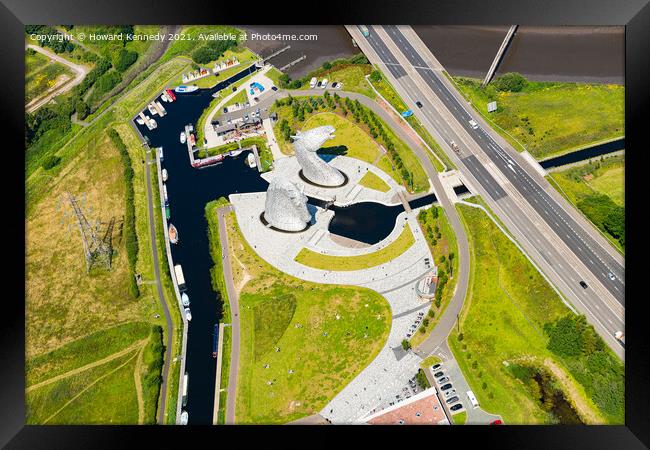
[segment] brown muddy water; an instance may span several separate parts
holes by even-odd
[[[608,83],[624,84],[624,27],[542,27],[520,26],[497,71],[497,75],[513,71],[520,72],[531,80]],[[277,25],[243,25],[249,35],[248,46],[263,57],[287,45],[291,45],[291,49],[271,59],[270,62],[279,68],[303,55],[307,58],[285,71],[293,78],[300,78],[329,60],[354,55],[358,52],[344,26]],[[451,75],[484,78],[509,26],[448,26],[418,25],[413,28]],[[260,35],[273,34],[314,34],[318,36],[318,40],[300,41],[252,39],[254,32]]]

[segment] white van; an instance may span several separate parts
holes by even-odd
[[[314,89],[317,83],[317,79],[316,77],[312,77],[310,81],[310,88],[313,89]]]
[[[473,407],[474,408],[478,408],[479,404],[476,398],[471,390],[466,393],[469,400]]]
[[[476,121],[472,119],[472,120],[469,121],[469,123],[472,128],[473,129],[477,129],[478,127],[478,125]]]

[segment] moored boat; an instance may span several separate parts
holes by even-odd
[[[176,100],[176,96],[175,95],[171,89],[166,89],[165,91],[167,94],[169,98],[172,102]]]
[[[176,228],[173,224],[169,223],[169,238],[170,242],[174,244],[178,243],[178,232]]]
[[[186,135],[184,131],[183,130],[180,134],[180,140],[181,144],[185,144],[187,139]]]
[[[171,216],[171,214],[170,207],[167,205],[166,207],[165,205],[165,209],[166,219],[169,220]]]
[[[181,294],[181,298],[182,304],[184,307],[189,307],[190,305],[190,300],[188,295],[184,292]]]
[[[162,176],[163,182],[166,182],[168,178],[168,173],[166,169],[162,169]]]
[[[181,85],[177,87],[173,90],[177,93],[190,93],[195,91],[198,90],[198,86],[194,85]]]

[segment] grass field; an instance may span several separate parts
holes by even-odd
[[[236,224],[234,212],[227,215],[230,250],[233,262],[233,281],[240,292],[241,348],[236,417],[238,423],[285,423],[317,412],[375,357],[385,342],[390,328],[390,309],[383,297],[373,291],[361,288],[315,284],[296,279],[278,271],[257,256],[243,238]]]
[[[624,135],[624,95],[625,91],[624,86],[576,83],[530,82],[521,92],[500,92],[491,84],[484,88],[480,88],[481,80],[457,77],[454,81],[463,94],[477,110],[487,116],[487,102],[497,101],[498,110],[487,117],[508,133],[498,128],[494,128],[518,150],[522,150],[516,141],[521,142],[534,157],[538,159],[565,152],[590,143]]]
[[[365,269],[383,264],[394,259],[403,253],[414,244],[415,240],[409,226],[405,225],[399,236],[392,242],[379,250],[375,252],[350,257],[327,255],[318,253],[306,248],[302,249],[294,259],[299,263],[311,267],[324,270],[339,271],[351,271]]]
[[[428,325],[421,324],[417,332],[411,337],[410,342],[413,347],[417,347],[427,338],[438,322],[454,293],[457,279],[455,275],[458,270],[458,254],[456,236],[450,224],[442,207],[434,206],[420,211],[418,218],[418,222],[432,254],[434,264],[438,267],[439,275],[438,289],[441,289],[440,297],[435,299],[427,316]],[[448,278],[441,288],[441,276],[444,271]],[[433,214],[433,208],[436,208],[436,218]],[[434,316],[430,317],[433,312]]]
[[[390,190],[390,186],[381,178],[369,170],[359,181],[359,184],[365,187],[383,192],[387,192]]]
[[[321,70],[317,77],[319,81],[324,78],[328,78],[328,83],[337,82],[343,83],[342,90],[359,93],[367,96],[371,98],[375,98],[375,94],[365,77],[371,70],[371,66],[367,64],[363,65],[357,64],[344,64],[346,65],[335,66],[328,70]],[[301,88],[304,89],[309,89],[309,79]]]
[[[578,384],[566,368],[547,347],[548,339],[543,327],[570,312],[552,288],[514,245],[501,232],[482,210],[459,204],[458,210],[470,237],[471,270],[469,292],[461,314],[460,333],[455,328],[449,338],[449,344],[463,372],[483,409],[502,416],[507,423],[519,424],[555,422],[554,417],[544,410],[528,389],[509,372],[507,366],[522,361],[534,361],[538,364],[553,368],[561,377],[562,389],[586,423],[607,423],[582,385]]]
[[[602,231],[605,236],[619,251],[624,252],[624,247],[619,240],[612,235],[604,225],[598,209],[584,207],[584,201],[599,195],[609,197],[608,210],[624,207],[624,193],[625,187],[624,168],[625,160],[624,155],[616,155],[582,165],[571,167],[564,170],[550,172],[546,178],[579,210]]]
[[[462,412],[452,415],[452,420],[454,425],[464,425],[467,419],[467,413],[466,411],[462,411]]]
[[[40,53],[33,51],[27,51],[25,59],[25,104],[43,95],[60,81],[65,79],[72,80],[74,75],[68,67],[55,61],[51,61],[45,56]]]

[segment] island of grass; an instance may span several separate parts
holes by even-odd
[[[466,411],[462,411],[451,416],[453,424],[456,425],[463,425],[466,423],[467,417],[467,413]]]
[[[550,172],[546,178],[557,187],[559,191],[593,223],[597,226],[619,251],[624,252],[625,246],[624,167],[624,154],[607,157],[602,157],[598,160],[561,170]]]
[[[202,150],[197,153],[200,158],[222,154],[241,149],[247,149],[255,145],[257,148],[262,168],[262,172],[265,172],[269,170],[273,163],[273,155],[267,144],[267,140],[265,138],[257,137],[250,137],[237,142],[226,144],[220,146]]]
[[[523,150],[519,143],[523,144],[530,154],[538,159],[569,152],[590,143],[621,137],[624,133],[624,87],[617,85],[547,82],[535,82],[527,80],[519,74],[512,73],[502,75],[487,86],[481,88],[481,80],[459,77],[452,79],[463,94],[478,111],[498,125],[495,129],[519,151]],[[487,114],[487,103],[496,100],[498,109],[492,113]]]
[[[433,261],[438,270],[438,281],[436,287],[435,296],[431,307],[418,329],[410,339],[410,343],[414,348],[421,344],[433,331],[454,293],[457,280],[456,274],[458,270],[457,247],[456,236],[447,218],[443,208],[434,205],[427,209],[422,209],[418,215],[418,222],[433,257]]]
[[[391,189],[389,185],[380,177],[374,173],[369,171],[357,182],[362,186],[382,192],[387,192]]]
[[[469,289],[460,319],[459,331],[454,327],[448,343],[483,410],[502,416],[507,423],[566,423],[621,424],[624,418],[623,364],[584,320],[571,312],[541,275],[518,249],[499,229],[481,209],[459,204],[457,208],[468,233],[471,263]]]
[[[399,236],[392,242],[386,246],[375,252],[360,255],[350,256],[341,256],[327,255],[313,251],[307,248],[303,248],[295,258],[295,261],[301,264],[318,269],[332,271],[350,271],[366,269],[380,265],[395,259],[413,245],[415,241],[409,225],[405,225]]]
[[[325,93],[322,97],[291,97],[276,101],[271,110],[278,113],[278,120],[274,127],[276,138],[282,152],[286,154],[293,154],[290,136],[302,129],[308,129],[323,125],[332,125],[336,128],[335,138],[325,143],[332,152],[356,158],[377,166],[392,177],[399,184],[403,184],[410,192],[423,192],[429,189],[428,179],[419,161],[411,149],[399,139],[381,119],[357,101],[352,101],[348,98],[343,98],[336,94]],[[385,155],[379,145],[387,150]]]
[[[241,347],[236,410],[236,421],[241,424],[262,423],[286,423],[318,412],[362,370],[369,364],[382,348],[388,336],[391,317],[389,305],[383,297],[373,291],[363,288],[312,283],[297,279],[275,269],[259,257],[244,239],[237,225],[235,215],[232,211],[226,217],[234,284],[240,295]]]

